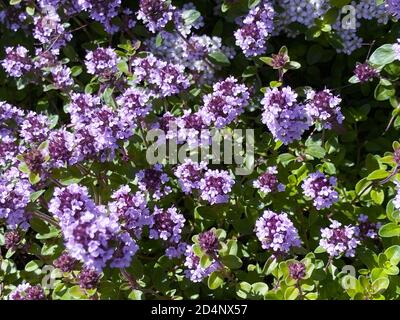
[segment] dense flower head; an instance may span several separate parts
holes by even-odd
[[[19,152],[21,148],[17,145],[17,140],[14,134],[11,130],[5,129],[0,129],[0,166],[5,166],[10,163],[14,163],[16,160],[15,156],[16,157]]]
[[[71,76],[71,69],[68,67],[64,65],[59,64],[51,69],[51,73],[53,81],[54,84],[56,88],[63,90],[63,89],[67,89],[72,86],[74,82]]]
[[[140,170],[136,175],[138,182],[139,189],[144,192],[148,193],[155,199],[159,199],[170,193],[171,193],[171,187],[167,185],[169,178],[167,174],[163,170],[163,166],[160,164],[155,164],[152,168]]]
[[[100,47],[92,51],[88,51],[85,58],[85,63],[88,73],[106,78],[112,77],[117,70],[118,59],[117,55],[113,49],[109,47],[105,48]]]
[[[171,2],[167,0],[140,0],[139,6],[139,10],[137,13],[137,18],[143,21],[147,28],[150,32],[154,33],[163,29],[170,20],[172,20],[175,7],[171,5]]]
[[[304,278],[306,274],[306,266],[301,262],[295,262],[289,264],[289,274],[292,279],[296,280],[300,280]]]
[[[115,216],[121,225],[123,229],[133,233],[137,238],[141,238],[143,227],[152,223],[152,217],[150,216],[150,212],[148,208],[146,199],[143,193],[139,192],[133,193],[128,185],[121,186],[121,187],[110,196],[114,200],[108,204],[109,207],[110,215]]]
[[[26,212],[27,206],[30,201],[30,196],[33,191],[30,183],[26,176],[25,176],[15,167],[11,167],[0,174],[0,219],[5,219],[8,228],[13,229],[21,228],[26,230],[29,226],[29,213]]]
[[[397,43],[393,44],[393,48],[395,53],[395,56],[396,60],[400,60],[400,39],[397,39]]]
[[[28,283],[23,283],[19,285],[9,294],[9,299],[12,300],[45,300],[46,298],[45,293],[41,286],[39,285],[34,285],[34,286]]]
[[[182,7],[181,9],[176,9],[173,14],[173,19],[175,26],[175,27],[183,36],[187,36],[191,33],[192,29],[199,29],[204,26],[204,20],[202,16],[200,16],[197,20],[190,24],[185,24],[184,18],[183,17],[183,13],[188,10],[196,10],[196,8],[194,4],[190,2],[191,3],[185,3]]]
[[[64,26],[61,22],[60,16],[53,10],[51,10],[45,15],[41,16],[39,15],[34,17],[34,23],[35,27],[33,31],[33,37],[38,40],[41,44],[46,45],[51,49],[56,50],[66,45],[72,38],[72,34],[66,30]]]
[[[184,72],[185,67],[179,64],[174,64],[157,59],[154,55],[150,54],[147,57],[134,59],[132,63],[134,68],[134,73],[136,77],[135,81],[138,83],[145,82],[154,93],[157,96],[165,97],[176,94],[188,88],[191,85],[188,78]]]
[[[400,2],[397,0],[386,0],[385,3],[387,9],[389,13],[398,19],[400,18]]]
[[[211,229],[211,230],[203,232],[198,235],[198,242],[201,249],[206,253],[212,256],[215,256],[216,252],[218,251],[219,243],[217,235],[214,230]]]
[[[262,122],[267,125],[268,128],[271,132],[275,139],[280,140],[285,144],[288,144],[296,140],[299,140],[304,132],[310,127],[310,119],[306,111],[305,107],[297,102],[297,94],[289,87],[285,87],[280,89],[276,88],[271,89],[267,89],[263,99],[261,102],[264,107],[264,111],[262,115]]]
[[[152,223],[149,235],[150,239],[161,239],[173,243],[179,243],[181,239],[181,235],[182,229],[186,220],[182,214],[180,214],[177,208],[173,207],[165,209],[159,208],[155,206],[152,216]]]
[[[313,201],[313,203],[317,210],[331,207],[333,204],[339,200],[339,196],[337,191],[334,188],[337,182],[335,177],[329,177],[325,176],[322,172],[318,171],[310,174],[304,181],[302,185],[303,192],[305,196],[310,197]]]
[[[176,131],[177,139],[177,143],[187,143],[189,147],[195,148],[202,145],[208,145],[210,141],[210,133],[206,130],[208,126],[205,122],[201,114],[201,111],[195,112],[185,109],[187,110],[183,110],[183,115],[176,119],[177,133]],[[170,134],[169,137],[176,137]]]
[[[170,246],[165,250],[165,255],[170,259],[179,258],[186,253],[187,243],[185,242],[181,242],[177,244],[173,244]]]
[[[253,186],[266,194],[273,192],[279,192],[284,191],[285,187],[283,184],[278,181],[277,177],[278,171],[276,166],[272,166],[267,168],[265,172],[260,175],[254,182],[253,180]]]
[[[4,245],[6,249],[16,250],[20,246],[22,238],[20,232],[17,230],[10,230],[12,231],[7,231],[4,235]]]
[[[20,125],[23,121],[25,116],[25,112],[19,108],[7,103],[3,101],[0,101],[0,127],[3,127],[7,122],[12,121],[16,123],[14,124]]]
[[[341,98],[332,94],[332,93],[329,89],[325,89],[321,91],[308,90],[306,93],[307,95],[306,105],[305,106],[306,110],[314,122],[318,122],[322,124],[323,128],[327,129],[331,129],[334,124],[342,124],[344,117],[341,112],[341,109],[339,105],[341,101]]]
[[[0,23],[4,25],[7,28],[15,32],[19,30],[20,29],[25,29],[25,24],[23,23],[27,20],[28,16],[28,15],[24,7],[23,7],[19,4],[14,5],[9,7],[7,7],[3,10],[0,10]]]
[[[118,11],[121,5],[121,0],[110,0],[106,1],[98,0],[79,0],[78,3],[83,10],[87,11],[92,19],[102,24],[107,32],[111,34],[117,32],[119,28],[112,23],[112,19],[118,15]]]
[[[299,247],[301,243],[297,230],[290,219],[288,217],[286,213],[276,213],[270,210],[265,210],[263,214],[256,222],[255,231],[258,238],[262,245],[262,248],[270,251],[275,256],[286,254],[294,247]]]
[[[321,238],[319,243],[321,247],[323,247],[331,257],[336,257],[342,254],[348,257],[355,257],[355,250],[360,243],[359,239],[357,238],[356,229],[354,226],[348,225],[342,226],[342,224],[336,220],[332,220],[330,226],[326,228],[321,228]]]
[[[20,135],[26,143],[40,143],[46,140],[49,134],[50,128],[50,122],[49,118],[45,115],[36,113],[31,110],[25,117],[20,127]]]
[[[364,83],[369,81],[379,76],[379,71],[374,68],[367,62],[363,63],[357,63],[357,64],[354,70],[354,74],[359,82]]]
[[[248,57],[255,56],[262,54],[266,51],[266,38],[270,35],[274,28],[274,24],[273,20],[275,15],[275,12],[271,4],[267,1],[262,0],[259,5],[252,9],[250,11],[246,17],[242,20],[241,27],[234,33],[236,40],[236,44],[242,48],[244,54]]]
[[[56,188],[53,199],[49,202],[49,211],[59,218],[66,248],[72,257],[97,270],[101,271],[109,261],[111,267],[116,267],[120,268],[129,266],[132,258],[138,249],[137,245],[127,232],[123,232],[118,222],[118,218],[114,215],[107,216],[104,206],[97,206],[88,195],[87,188],[78,186],[77,184],[72,184],[64,188]]]
[[[193,247],[189,244],[186,249],[185,256],[186,256],[184,264],[187,268],[185,271],[185,276],[193,282],[201,282],[204,278],[208,277],[211,273],[217,270],[221,267],[220,263],[213,258],[210,265],[206,268],[202,268],[200,264],[200,259],[193,251]]]
[[[72,257],[67,253],[69,252],[63,252],[55,261],[54,259],[53,265],[57,268],[58,268],[63,272],[71,272],[74,268],[76,264],[77,260]]]
[[[356,227],[356,234],[360,240],[366,239],[368,238],[372,239],[376,239],[378,236],[378,231],[381,227],[381,223],[374,223],[370,221],[369,220],[368,216],[363,214],[360,214],[358,218],[358,224]]]
[[[199,189],[201,193],[201,198],[207,201],[211,204],[227,203],[229,200],[229,195],[235,182],[231,176],[228,171],[222,170],[214,170],[208,169],[205,173],[203,178],[200,180]]]
[[[97,287],[100,279],[101,275],[99,272],[92,268],[86,267],[84,267],[78,275],[79,285],[82,289],[93,289]]]
[[[199,112],[204,121],[208,126],[212,123],[218,128],[222,128],[230,123],[234,120],[242,113],[249,102],[249,95],[248,88],[242,84],[238,84],[238,80],[233,77],[229,77],[224,80],[216,83],[213,86],[213,93],[205,96],[203,99],[204,105]]]
[[[185,194],[189,194],[193,192],[193,190],[199,189],[200,181],[204,174],[205,170],[207,170],[207,164],[203,161],[199,162],[195,162],[190,159],[185,159],[184,163],[178,165],[176,169],[174,175],[178,178],[178,182],[182,190]]]
[[[19,45],[15,47],[6,47],[5,50],[6,55],[4,60],[2,60],[2,66],[8,75],[12,77],[20,77],[29,72],[32,68],[32,60],[27,49],[24,47]]]
[[[62,167],[69,163],[70,159],[72,158],[74,145],[74,135],[70,132],[65,129],[58,129],[56,130],[52,130],[49,135],[48,151],[50,159],[52,166],[57,167]]]

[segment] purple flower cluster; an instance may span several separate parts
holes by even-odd
[[[32,111],[30,111],[25,117],[20,127],[20,131],[19,133],[26,143],[38,144],[46,140],[49,134],[50,128],[50,122],[48,117],[42,114],[38,114]]]
[[[33,67],[32,63],[32,59],[30,58],[28,50],[24,47],[19,45],[15,47],[6,47],[5,51],[6,55],[4,60],[2,60],[2,66],[5,70],[8,75],[12,77],[20,77],[29,72]]]
[[[210,265],[206,268],[202,268],[200,264],[200,259],[193,251],[193,247],[188,244],[185,254],[186,258],[184,264],[188,268],[185,270],[185,274],[188,279],[193,282],[201,282],[204,278],[208,277],[211,273],[217,270],[221,267],[219,262],[213,259]]]
[[[171,5],[170,1],[164,0],[140,0],[139,6],[139,10],[137,13],[137,18],[143,21],[147,28],[150,32],[155,33],[163,29],[170,20],[172,20],[175,7]]]
[[[110,78],[114,75],[117,70],[118,58],[116,52],[111,48],[102,48],[100,47],[96,49],[87,53],[85,59],[85,63],[88,73],[99,76],[103,78]]]
[[[204,104],[199,112],[205,124],[209,125],[213,123],[218,128],[222,128],[228,125],[240,115],[244,111],[244,107],[248,105],[249,101],[249,95],[248,88],[242,84],[238,84],[238,80],[233,77],[229,77],[222,81],[215,83],[213,87],[213,93],[205,96],[203,99]]]
[[[296,262],[294,263],[290,263],[289,266],[289,274],[291,278],[295,280],[299,280],[303,279],[306,275],[306,266],[301,262]]]
[[[31,284],[27,283],[23,283],[19,285],[8,295],[9,300],[45,300],[46,298],[45,293],[41,286],[40,285],[36,285],[32,286]]]
[[[355,250],[360,243],[359,239],[357,237],[357,232],[356,227],[350,225],[344,226],[336,220],[332,220],[330,227],[321,229],[321,237],[319,245],[324,248],[331,257],[336,257],[344,253],[346,257],[355,257]]]
[[[297,94],[289,87],[285,87],[280,89],[276,88],[272,89],[268,88],[262,101],[261,102],[264,106],[264,111],[262,115],[262,122],[267,125],[268,128],[271,132],[275,139],[280,140],[285,144],[289,144],[295,140],[299,140],[304,132],[310,127],[310,119],[304,106],[298,103],[297,102]]]
[[[73,79],[71,77],[71,69],[68,67],[64,65],[59,64],[54,67],[51,70],[52,79],[54,84],[57,89],[63,90],[67,89],[73,85],[74,83]]]
[[[142,234],[143,227],[152,224],[153,220],[150,214],[144,194],[140,192],[132,193],[129,186],[126,185],[121,187],[110,196],[114,201],[109,203],[108,206],[111,216],[115,217],[119,222],[124,230],[126,230],[134,234],[136,238],[140,239]]]
[[[4,245],[7,250],[11,249],[12,250],[17,250],[21,245],[22,236],[21,235],[19,231],[15,230],[11,230],[4,233]]]
[[[322,172],[318,171],[310,174],[303,182],[302,187],[304,195],[311,198],[316,209],[319,210],[330,207],[339,200],[339,196],[337,190],[336,192],[334,188],[337,182],[335,177],[326,177]]]
[[[174,174],[178,178],[178,182],[182,190],[186,194],[191,194],[194,190],[198,190],[200,186],[200,180],[204,177],[204,173],[207,169],[207,164],[203,161],[199,163],[195,162],[190,159],[185,159],[184,163],[178,166],[177,167]]]
[[[177,244],[173,244],[165,250],[165,254],[169,259],[178,258],[185,254],[187,246],[187,243],[185,242],[181,242]]]
[[[400,2],[397,0],[386,0],[385,3],[386,8],[390,14],[394,16],[395,18],[399,19],[400,17]]]
[[[184,72],[184,65],[170,63],[157,59],[154,55],[150,54],[144,58],[137,58],[133,60],[132,65],[134,69],[133,72],[136,76],[135,82],[140,83],[146,83],[154,93],[156,96],[165,97],[177,94],[183,90],[187,89],[190,85],[189,79],[187,77]]]
[[[395,56],[396,60],[400,60],[400,37],[398,40],[397,38],[397,43],[393,44],[393,49],[395,53]]]
[[[73,156],[74,144],[74,135],[70,132],[65,129],[58,129],[50,132],[48,140],[48,151],[52,167],[60,168],[65,166],[69,163]]]
[[[4,25],[7,28],[15,32],[19,30],[20,29],[25,29],[25,27],[24,22],[27,20],[28,16],[24,7],[23,7],[19,4],[14,5],[9,7],[4,8],[6,9],[0,11],[0,23]]]
[[[53,263],[54,266],[59,269],[63,272],[71,272],[74,268],[76,264],[77,261],[66,252],[63,252]]]
[[[381,227],[381,223],[374,223],[370,222],[367,215],[361,214],[358,218],[358,224],[356,227],[356,234],[359,239],[362,240],[369,238],[372,239],[376,239],[378,236],[378,231]]]
[[[285,186],[281,183],[280,184],[277,178],[278,171],[276,166],[271,166],[266,169],[266,171],[259,176],[258,179],[253,182],[253,186],[261,191],[266,194],[274,192],[281,192],[285,190]]]
[[[274,256],[277,255],[287,254],[292,247],[301,247],[301,241],[299,237],[297,229],[294,226],[292,222],[285,213],[278,214],[270,210],[265,210],[263,214],[256,222],[255,231],[258,238],[262,245],[262,248],[270,251]]]
[[[205,172],[204,177],[200,180],[199,187],[200,193],[201,191],[200,197],[204,200],[208,201],[211,205],[214,204],[227,203],[229,200],[229,195],[235,182],[231,176],[228,171],[222,170],[212,170],[210,169]]]
[[[97,21],[102,24],[107,32],[111,34],[118,31],[118,27],[112,24],[111,20],[118,15],[118,11],[121,5],[121,0],[110,0],[105,2],[101,0],[79,0],[78,2],[82,9],[88,12],[90,16],[93,20]]]
[[[341,112],[341,109],[339,105],[341,101],[340,97],[333,95],[329,89],[325,89],[317,92],[313,90],[309,90],[306,92],[307,98],[305,107],[307,112],[314,122],[320,123],[324,129],[331,129],[334,124],[342,124],[344,118]]]
[[[182,229],[186,220],[183,215],[178,212],[177,208],[173,207],[166,209],[159,208],[155,205],[154,211],[152,215],[152,223],[150,227],[150,231],[149,236],[150,239],[161,239],[173,243],[179,243],[181,239],[181,235]]]
[[[379,71],[374,68],[367,62],[363,63],[357,63],[357,64],[354,70],[354,74],[357,80],[362,83],[365,83],[375,78],[379,77]]]
[[[203,232],[198,235],[198,242],[200,247],[203,251],[204,252],[212,257],[215,257],[218,250],[219,244],[218,238],[214,230],[212,228],[211,230]]]
[[[243,20],[239,29],[234,33],[236,40],[236,45],[240,46],[246,56],[247,57],[256,56],[262,54],[266,51],[266,40],[274,29],[274,24],[273,20],[275,15],[275,12],[271,4],[267,1],[262,0],[260,4],[251,10]]]
[[[106,209],[102,206],[96,206],[89,196],[87,188],[72,184],[64,188],[56,188],[52,199],[49,204],[49,211],[59,219],[67,250],[73,258],[81,261],[87,266],[100,271],[109,263],[111,267],[123,268],[129,266],[134,255],[139,248],[128,233],[122,230],[115,216],[106,216]]]
[[[164,196],[172,192],[171,186],[166,185],[169,180],[169,178],[167,174],[163,172],[163,166],[160,164],[155,164],[152,168],[140,170],[136,175],[138,182],[139,189],[145,192],[150,194],[154,199],[159,200]]]
[[[93,289],[97,287],[100,279],[101,275],[98,271],[92,268],[86,267],[84,267],[78,275],[79,285],[82,289]]]
[[[196,112],[192,112],[192,110],[183,110],[183,115],[176,118],[176,122],[177,130],[174,136],[173,132],[171,137],[174,137],[176,134],[177,143],[187,143],[190,148],[192,147],[194,148],[205,145],[209,145],[211,137],[207,129],[208,127],[203,118],[200,111]]]
[[[5,219],[7,223],[7,227],[11,229],[15,229],[19,228],[26,229],[29,227],[29,214],[26,210],[29,202],[31,194],[33,191],[30,183],[26,176],[21,173],[16,167],[11,167],[0,174],[0,219]]]

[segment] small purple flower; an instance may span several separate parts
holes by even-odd
[[[397,39],[397,43],[393,44],[393,49],[395,53],[395,58],[396,60],[400,60],[400,39]]]
[[[154,199],[159,200],[164,196],[172,192],[171,186],[166,185],[169,180],[169,178],[166,173],[163,172],[163,166],[160,164],[155,164],[152,168],[140,170],[136,175],[138,181],[139,189],[150,194]]]
[[[205,96],[203,99],[204,105],[199,112],[205,124],[209,125],[212,123],[218,128],[222,128],[229,124],[233,121],[242,113],[249,102],[249,93],[248,89],[245,85],[237,83],[237,79],[233,77],[229,77],[223,81],[217,82],[213,87],[213,93]]]
[[[183,110],[184,114],[180,117],[176,119],[177,131],[176,133],[177,137],[177,143],[182,144],[186,142],[190,148],[195,148],[199,146],[208,145],[210,144],[211,136],[208,130],[205,130],[209,127],[205,123],[202,116],[201,117],[200,111],[196,112],[192,112],[192,110]],[[170,138],[175,136],[170,134]]]
[[[386,0],[386,4],[385,5],[389,13],[395,17],[395,18],[399,19],[400,17],[400,2],[397,0]]]
[[[12,230],[7,232],[4,234],[4,244],[6,249],[17,250],[20,246],[22,238],[20,232],[16,230]]]
[[[30,111],[26,116],[20,127],[20,135],[24,140],[27,144],[34,143],[39,144],[47,139],[49,134],[50,128],[50,122],[48,117],[42,114],[38,114],[32,111]]]
[[[111,78],[116,73],[117,69],[118,59],[117,55],[112,48],[102,48],[100,47],[96,49],[87,53],[85,59],[85,63],[88,73],[106,78]]]
[[[381,223],[374,223],[370,222],[367,215],[361,214],[360,214],[358,218],[358,224],[355,228],[356,235],[357,235],[360,240],[363,240],[368,238],[372,239],[376,239],[378,236],[378,231],[381,227]]]
[[[379,77],[379,71],[374,68],[367,62],[363,63],[357,63],[357,64],[354,70],[354,74],[359,82],[364,83],[365,83],[375,78]]]
[[[276,140],[281,140],[284,144],[288,144],[296,140],[299,140],[304,132],[308,129],[311,123],[311,120],[306,111],[304,106],[297,103],[297,94],[289,87],[284,87],[280,89],[276,88],[272,89],[268,88],[262,101],[261,102],[264,106],[264,111],[262,115],[262,122],[267,125],[268,128]]]
[[[143,193],[140,192],[132,193],[129,186],[126,185],[121,187],[115,192],[111,196],[114,201],[109,203],[108,208],[109,206],[110,215],[115,216],[124,230],[132,231],[137,238],[141,239],[142,230],[144,226],[152,224],[152,219],[148,208],[146,199]]]
[[[275,12],[271,4],[267,1],[263,1],[259,5],[252,9],[250,11],[246,17],[242,20],[241,26],[234,34],[236,41],[236,45],[240,46],[247,58],[248,57],[256,56],[264,53],[266,49],[266,40],[274,29],[274,25],[273,21],[275,14]]]
[[[178,258],[185,254],[187,246],[187,243],[183,242],[180,242],[180,243],[172,245],[165,250],[165,254],[169,259]]]
[[[5,70],[9,76],[18,78],[29,72],[32,68],[32,60],[28,54],[28,50],[24,47],[19,45],[15,47],[6,47],[5,52],[6,52],[6,56],[4,60],[2,60],[2,65]]]
[[[79,286],[83,289],[93,289],[97,287],[101,276],[96,270],[88,267],[84,267],[81,271],[78,276],[79,282]]]
[[[51,69],[51,73],[55,87],[61,90],[66,89],[72,86],[74,83],[73,79],[71,77],[71,70],[69,67],[59,64]]]
[[[74,144],[74,135],[68,131],[64,129],[59,129],[50,132],[48,142],[49,140],[48,148],[48,152],[50,157],[50,161],[52,166],[58,168],[66,166],[69,162],[73,154]]]
[[[306,266],[301,262],[295,262],[289,264],[289,274],[291,278],[298,281],[299,280],[303,279],[306,275]]]
[[[193,251],[193,246],[188,245],[185,253],[186,257],[184,264],[188,269],[184,271],[186,276],[191,281],[196,283],[201,282],[204,278],[208,277],[211,273],[218,270],[221,266],[219,262],[213,259],[210,265],[206,268],[202,268],[200,264],[200,259]]]
[[[342,115],[340,106],[341,98],[338,96],[333,95],[329,89],[325,89],[317,92],[313,90],[309,90],[306,92],[307,96],[305,108],[309,115],[313,120],[315,122],[321,123],[324,129],[331,129],[334,124],[340,124],[343,122],[344,116]]]
[[[262,248],[270,251],[274,256],[277,255],[287,254],[292,247],[301,247],[301,241],[299,237],[297,229],[294,226],[292,222],[285,213],[278,214],[270,210],[265,210],[263,214],[256,222],[255,231],[258,238],[262,245]]]
[[[140,0],[139,6],[139,10],[137,13],[137,19],[142,20],[145,25],[150,32],[155,33],[163,29],[170,20],[172,20],[175,7],[171,5],[170,1],[164,0]]]
[[[235,182],[233,178],[230,175],[228,171],[220,170],[212,170],[210,169],[205,172],[204,177],[200,180],[199,189],[201,193],[201,198],[207,201],[211,204],[227,203],[229,200],[229,194]]]
[[[74,268],[77,262],[74,258],[70,256],[67,252],[63,252],[53,263],[54,266],[59,269],[63,272],[71,272]]]
[[[310,174],[304,181],[302,185],[304,195],[311,198],[316,209],[319,210],[330,207],[339,200],[339,196],[337,191],[333,188],[336,186],[337,182],[335,177],[327,177],[321,172],[318,171]]]
[[[166,209],[157,208],[155,205],[154,211],[152,217],[153,222],[150,228],[149,239],[162,239],[169,242],[174,243],[179,243],[181,239],[181,235],[182,229],[186,220],[183,215],[178,212],[177,208],[173,207]]]
[[[9,299],[12,300],[45,300],[46,298],[44,291],[41,287],[40,285],[35,285],[33,286],[28,283],[23,283],[19,285],[9,294]]]
[[[175,171],[175,175],[178,179],[178,182],[181,187],[182,191],[186,194],[191,194],[194,190],[199,189],[200,181],[204,174],[207,169],[207,164],[203,161],[199,163],[194,161],[190,159],[185,159],[184,163],[178,166]]]
[[[198,235],[198,242],[201,249],[207,254],[213,257],[215,256],[218,250],[219,244],[218,238],[214,230],[209,230]]]
[[[324,248],[331,257],[336,257],[344,253],[346,257],[355,257],[355,250],[360,243],[356,236],[356,228],[350,225],[344,226],[337,221],[331,219],[331,223],[330,227],[321,229],[321,237],[319,245]]]
[[[272,166],[267,168],[266,171],[259,176],[258,179],[253,182],[253,186],[261,191],[266,194],[273,192],[281,192],[285,190],[285,186],[281,183],[280,184],[277,178],[278,171],[276,166]]]

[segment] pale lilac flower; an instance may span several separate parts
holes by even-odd
[[[174,174],[178,178],[178,182],[182,190],[186,194],[190,194],[195,190],[199,189],[201,179],[204,175],[204,173],[207,169],[207,163],[203,161],[199,163],[194,161],[190,159],[185,159],[184,163],[180,164],[176,169]]]
[[[259,176],[258,179],[253,182],[253,186],[261,191],[266,194],[273,192],[281,192],[285,190],[285,186],[281,183],[280,184],[277,178],[278,171],[276,166],[271,166],[266,169],[266,171]]]
[[[163,29],[170,20],[172,20],[175,7],[171,5],[170,1],[162,0],[140,0],[139,6],[139,10],[137,13],[137,19],[142,20],[145,25],[150,32],[155,33]]]
[[[92,51],[88,51],[85,57],[85,63],[88,73],[106,78],[110,78],[110,77],[114,76],[117,70],[117,65],[119,60],[115,51],[111,48],[102,48],[100,47]]]
[[[150,194],[154,199],[158,200],[167,195],[172,191],[171,187],[167,185],[169,178],[167,174],[163,170],[163,166],[160,164],[155,164],[152,168],[140,170],[136,175],[138,182],[139,189],[145,192]]]
[[[304,181],[302,185],[303,192],[305,196],[310,198],[313,200],[313,204],[317,210],[331,207],[335,202],[339,201],[339,196],[338,192],[334,189],[337,183],[336,177],[326,177],[322,172],[318,171],[310,174]]]
[[[358,62],[354,70],[354,76],[355,74],[357,80],[361,83],[365,83],[375,78],[379,77],[379,71],[374,68],[367,62],[366,62],[362,64]]]
[[[200,259],[193,251],[193,246],[188,245],[185,253],[186,257],[184,264],[187,268],[185,271],[185,276],[193,282],[201,282],[205,278],[209,276],[212,272],[216,271],[221,268],[220,263],[213,258],[210,265],[206,268],[202,268],[200,264]]]
[[[8,296],[9,300],[45,300],[46,298],[44,291],[40,285],[36,285],[32,286],[31,284],[24,282],[16,287]]]
[[[222,170],[212,170],[210,169],[205,172],[204,177],[200,180],[199,189],[201,193],[201,198],[207,201],[211,204],[227,203],[229,200],[229,195],[235,182],[231,176],[228,171]]]
[[[355,230],[357,237],[361,240],[368,239],[366,238],[375,239],[378,237],[378,231],[380,228],[382,224],[378,222],[379,223],[376,223],[370,222],[368,216],[363,214],[360,214],[358,218],[358,224],[355,228]]]
[[[159,208],[155,205],[154,211],[152,215],[152,225],[150,226],[149,239],[161,239],[173,243],[179,243],[181,239],[181,235],[182,229],[186,220],[182,214],[180,214],[177,208],[173,207],[166,209]]]
[[[6,56],[4,60],[2,60],[2,65],[6,72],[9,76],[18,78],[29,72],[32,68],[32,59],[30,58],[28,50],[24,47],[19,45],[15,47],[6,47],[5,52],[6,52]]]

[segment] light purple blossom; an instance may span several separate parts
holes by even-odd
[[[73,80],[71,77],[71,69],[68,67],[64,65],[59,64],[51,69],[51,74],[56,88],[61,90],[66,89],[70,87],[74,84]]]
[[[138,182],[139,189],[144,192],[148,193],[155,199],[160,199],[172,191],[171,187],[167,185],[169,178],[167,174],[163,172],[163,166],[160,164],[155,164],[152,168],[140,170],[136,175]]]
[[[152,239],[161,239],[173,243],[179,243],[181,239],[181,235],[182,229],[186,220],[182,214],[180,214],[177,208],[173,207],[166,209],[159,208],[155,206],[152,216],[153,223],[150,227],[149,238]]]
[[[175,7],[171,5],[170,1],[162,0],[140,0],[139,6],[139,10],[137,13],[137,19],[142,20],[145,25],[150,32],[155,33],[163,29],[170,20],[172,20]]]
[[[301,241],[299,237],[298,232],[292,222],[288,217],[286,213],[282,213],[278,214],[270,210],[265,210],[263,214],[256,222],[255,231],[258,238],[262,245],[263,249],[271,251],[274,256],[277,255],[287,254],[292,247],[301,247]]]
[[[46,140],[48,137],[50,129],[50,121],[48,117],[42,114],[38,114],[32,111],[30,111],[26,116],[20,127],[20,131],[19,133],[26,143],[34,143],[38,144]]]
[[[310,197],[313,201],[313,204],[317,210],[331,207],[335,202],[339,201],[339,196],[338,192],[334,189],[337,183],[336,178],[334,177],[329,177],[325,176],[322,172],[318,171],[310,174],[304,181],[302,185],[303,192],[306,197]]]
[[[262,115],[262,122],[267,125],[268,128],[276,140],[281,140],[284,144],[288,144],[296,140],[299,140],[304,132],[309,128],[311,121],[303,105],[297,103],[297,94],[289,87],[284,87],[280,89],[276,88],[272,89],[268,88],[262,101],[261,102],[264,107],[264,111]]]
[[[170,259],[179,258],[183,255],[184,255],[186,251],[187,243],[185,242],[180,242],[180,243],[172,245],[165,250],[165,255]]]
[[[378,237],[378,231],[380,228],[382,224],[378,222],[379,223],[376,223],[370,222],[368,216],[363,214],[360,214],[358,218],[358,224],[355,228],[357,237],[361,240],[368,239],[366,238],[375,239]]]
[[[72,157],[73,153],[74,145],[74,135],[70,132],[64,129],[57,129],[59,130],[54,130],[50,132],[48,142],[49,140],[48,148],[48,152],[50,157],[50,161],[52,166],[58,168],[66,166],[70,161]]]
[[[249,95],[248,88],[242,84],[238,84],[238,80],[233,77],[228,77],[223,81],[217,82],[213,87],[213,93],[205,96],[203,99],[204,105],[199,112],[205,124],[209,125],[212,123],[218,128],[222,128],[229,124],[233,121],[242,113],[249,102]]]
[[[380,77],[379,76],[379,71],[374,68],[367,62],[363,63],[357,63],[357,64],[354,70],[354,76],[355,74],[357,80],[362,83],[365,83],[372,80],[374,78]]]
[[[324,129],[331,129],[333,125],[338,124],[342,124],[344,117],[341,112],[341,109],[339,105],[342,99],[338,96],[333,95],[329,89],[325,89],[321,91],[317,91],[311,90],[306,91],[306,95],[307,95],[305,108],[309,115],[313,120],[314,122],[321,123]]]
[[[202,268],[200,264],[200,259],[193,251],[193,246],[188,245],[185,253],[186,257],[184,264],[187,268],[185,271],[185,276],[193,282],[201,282],[205,278],[209,276],[212,272],[216,271],[221,268],[220,263],[213,258],[210,265],[206,268]]]
[[[393,49],[395,52],[395,58],[398,60],[400,60],[400,39],[397,39],[397,43],[393,44]]]
[[[386,4],[385,5],[389,13],[395,17],[395,18],[399,19],[400,17],[400,2],[397,0],[386,0]]]
[[[24,282],[16,287],[8,296],[9,300],[45,300],[46,298],[44,291],[40,285],[36,285],[32,286],[31,284]]]
[[[187,109],[182,111],[184,114],[176,119],[177,130],[175,135],[170,134],[170,138],[177,136],[177,143],[182,144],[186,142],[189,148],[193,148],[210,144],[211,140],[210,131],[206,130],[208,127],[204,121],[203,117],[201,116],[200,111],[196,112]]]
[[[2,66],[6,72],[9,76],[18,78],[29,72],[32,68],[32,59],[30,58],[28,50],[24,47],[19,45],[15,47],[6,47],[5,51],[6,55],[4,60],[2,60]]]
[[[174,174],[178,178],[178,182],[182,190],[186,194],[191,194],[194,190],[199,189],[200,183],[201,178],[203,177],[204,173],[207,169],[207,163],[203,161],[199,163],[194,161],[190,159],[185,159],[184,163],[180,164],[176,169]]]
[[[336,257],[344,253],[346,257],[355,257],[355,250],[360,243],[356,235],[356,228],[350,225],[342,226],[342,224],[335,220],[331,220],[331,224],[330,227],[321,229],[321,237],[319,245],[324,248],[331,257]]]
[[[277,178],[278,171],[276,166],[271,166],[266,169],[266,171],[259,176],[258,179],[253,182],[253,186],[261,191],[266,194],[273,192],[281,192],[285,190],[285,186],[281,183],[280,184]]]
[[[251,10],[243,20],[239,29],[234,33],[236,40],[236,45],[240,46],[246,56],[247,57],[256,56],[262,54],[266,51],[266,40],[270,35],[274,28],[274,24],[273,20],[275,15],[275,12],[271,4],[267,1],[262,0],[260,4]]]
[[[199,189],[201,193],[201,198],[207,201],[211,204],[215,204],[226,203],[229,201],[229,195],[235,182],[231,176],[228,171],[222,170],[212,170],[210,169],[205,172],[204,177],[200,180]]]
[[[102,48],[100,47],[92,51],[88,51],[85,57],[85,63],[88,73],[106,78],[110,78],[116,73],[117,69],[117,65],[119,60],[115,51],[111,48]]]

